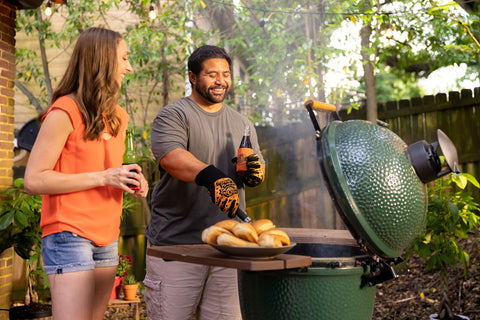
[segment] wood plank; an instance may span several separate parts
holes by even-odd
[[[218,251],[214,248],[205,244],[199,245],[185,245],[163,246],[153,246],[147,249],[147,255],[158,257],[165,259],[213,266],[218,266],[251,271],[281,270],[288,268],[295,268],[311,266],[311,257],[307,256],[282,254],[271,259],[261,259],[257,260],[253,259],[242,259],[232,258]]]
[[[301,256],[295,255],[286,254],[282,254],[276,257],[284,261],[284,269],[291,269],[300,268],[304,267],[309,266],[312,264],[312,260],[310,256],[306,256],[302,259],[298,258]]]
[[[329,244],[352,245],[357,245],[356,241],[348,230],[321,229],[297,228],[288,228],[278,227],[285,231],[289,236],[291,241],[295,243],[310,243]]]

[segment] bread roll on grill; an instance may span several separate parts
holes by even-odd
[[[258,240],[258,236],[256,231],[254,227],[249,223],[239,223],[232,227],[232,232],[235,236],[239,238],[247,241],[256,243]]]
[[[260,246],[256,243],[250,242],[239,238],[231,234],[223,233],[218,236],[217,240],[217,244],[220,245],[232,246],[237,247],[258,247]]]
[[[258,235],[266,231],[275,229],[275,226],[271,220],[267,219],[258,219],[260,220],[256,220],[251,223],[252,225],[255,229]]]
[[[230,219],[226,220],[224,220],[220,221],[215,224],[214,225],[225,229],[231,232],[233,227],[234,226],[239,223],[238,221]]]
[[[208,244],[217,244],[217,239],[220,234],[224,233],[232,235],[232,233],[226,229],[213,225],[202,231],[202,241]]]

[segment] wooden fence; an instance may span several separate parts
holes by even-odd
[[[456,145],[461,171],[472,175],[480,180],[480,88],[476,88],[472,91],[466,89],[459,92],[453,92],[427,96],[394,102],[390,102],[378,105],[378,118],[390,124],[390,129],[402,138],[408,145],[423,139],[429,143],[437,141],[437,129],[442,130],[452,141]],[[341,113],[342,119],[365,119],[365,111],[361,110],[348,115]],[[472,192],[476,200],[480,203],[480,189],[470,187],[468,190]]]

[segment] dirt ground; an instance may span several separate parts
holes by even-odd
[[[373,320],[392,320],[405,319],[412,320],[429,319],[429,315],[437,312],[441,298],[441,286],[440,279],[437,274],[425,273],[424,262],[417,257],[412,257],[407,263],[409,270],[407,274],[378,286]],[[461,241],[461,246],[470,253],[471,259],[466,278],[464,279],[463,268],[450,268],[450,280],[448,296],[453,308],[454,313],[466,316],[473,320],[480,320],[480,233],[471,234],[469,239]]]
[[[373,320],[428,320],[430,314],[436,313],[440,300],[440,279],[436,274],[424,272],[424,261],[414,256],[407,263],[409,272],[396,279],[388,281],[377,286],[375,305]],[[480,233],[470,235],[468,240],[461,241],[461,245],[471,254],[471,262],[466,279],[463,275],[463,268],[450,268],[451,280],[449,290],[449,296],[454,312],[468,317],[472,320],[480,320]],[[109,308],[103,320],[110,320],[133,319],[131,310],[116,308]],[[140,319],[147,319],[144,302],[142,298],[139,304],[139,313]]]

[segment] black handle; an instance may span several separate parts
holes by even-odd
[[[305,108],[306,108],[308,112],[313,125],[315,130],[316,130],[317,135],[317,139],[319,139],[321,136],[322,130],[321,130],[318,122],[312,108],[313,104],[313,102],[311,102],[305,104]]]
[[[245,222],[250,223],[252,221],[248,216],[242,209],[238,208],[237,211],[236,215]]]

